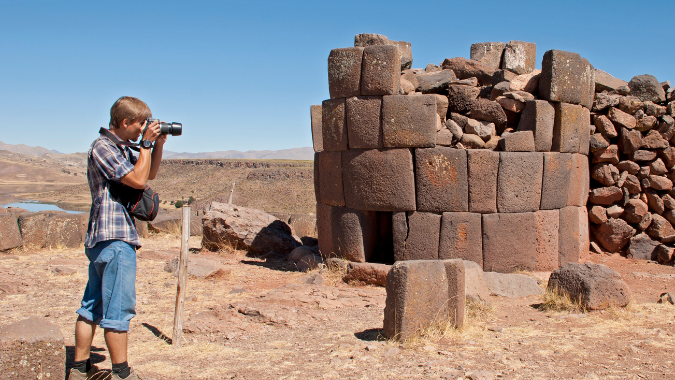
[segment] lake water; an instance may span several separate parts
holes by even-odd
[[[76,214],[83,213],[79,211],[73,211],[61,209],[61,208],[55,205],[35,202],[15,202],[11,203],[2,205],[2,207],[14,207],[21,208],[27,210],[31,212],[48,211],[64,211],[68,213]]]

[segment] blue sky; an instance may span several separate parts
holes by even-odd
[[[415,68],[459,56],[468,57],[471,42],[522,40],[537,43],[538,68],[545,50],[556,49],[578,52],[598,68],[625,80],[649,72],[661,81],[675,79],[675,49],[670,48],[669,26],[675,10],[674,1],[568,1],[560,2],[538,1],[452,1],[436,2],[370,1],[293,2],[263,1],[14,1],[0,0],[0,141],[12,144],[38,145],[68,153],[86,151],[100,126],[108,126],[110,105],[121,95],[131,95],[145,100],[159,119],[183,122],[185,135],[168,140],[166,150],[196,152],[227,150],[273,150],[310,146],[309,107],[327,98],[327,57],[332,48],[352,46],[355,33],[381,33],[394,40],[411,41]]]

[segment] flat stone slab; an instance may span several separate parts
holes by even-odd
[[[393,95],[391,96],[384,96],[382,109],[383,121],[382,127],[383,133],[383,143],[385,148],[400,147],[434,147],[435,143],[437,127],[437,112],[436,97],[432,95],[409,96],[403,95]]]
[[[540,209],[545,210],[560,209],[567,206],[571,180],[578,181],[578,178],[571,179],[573,164],[573,158],[571,154],[552,152],[544,152],[543,174],[541,200]]]
[[[349,149],[374,149],[383,147],[381,124],[381,115],[382,97],[376,96],[359,96],[346,99],[346,117],[349,145]]]
[[[535,213],[508,213],[482,214],[483,240],[483,270],[505,273],[512,272],[518,270],[535,270],[537,254],[536,237],[536,225]]]
[[[468,260],[464,260],[465,270],[466,275],[465,282],[465,290],[466,298],[474,302],[490,303],[490,292],[487,286],[482,268],[476,263]]]
[[[448,305],[448,282],[445,264],[439,260],[413,260],[411,261],[398,261],[392,267],[387,276],[387,294],[384,315],[384,333],[388,338],[403,341],[413,336],[434,323],[444,319],[447,315]]]
[[[380,211],[410,211],[416,209],[414,176],[412,154],[409,149],[361,150],[354,149],[342,153],[343,182],[346,206],[357,210]]]
[[[324,151],[343,151],[348,149],[348,141],[346,121],[346,107],[344,98],[339,98],[335,99],[325,100],[322,103],[322,129],[323,147]]]
[[[476,263],[482,268],[483,264],[482,236],[481,223],[481,214],[477,213],[461,212],[444,212],[441,221],[440,240],[438,257],[443,260],[448,259],[462,259],[472,261]]]
[[[570,262],[575,263],[582,262],[588,255],[590,243],[588,224],[588,215],[586,207],[570,206],[560,209],[559,240],[559,266]]]
[[[360,95],[362,65],[364,48],[360,47],[350,47],[346,48],[340,48],[331,50],[328,59],[328,68],[329,90],[331,99],[348,97]]]
[[[311,127],[313,145],[314,152],[319,152],[323,151],[322,123],[322,105],[310,105]]]
[[[521,274],[511,274],[491,272],[485,272],[484,277],[489,290],[492,295],[509,298],[520,298],[535,295],[540,295],[544,293],[543,289],[538,284],[537,280],[527,275]]]
[[[12,379],[58,379],[65,375],[66,352],[63,335],[57,326],[45,318],[37,317],[32,317],[25,320],[5,325],[0,327],[0,366],[3,378]]]
[[[552,144],[551,150],[557,152],[578,153],[584,150],[588,152],[588,142],[590,138],[589,130],[590,122],[590,110],[579,105],[564,103],[554,103],[555,114]]]
[[[570,181],[568,199],[568,206],[585,206],[589,196],[590,181],[590,177],[588,161],[588,157],[582,154],[572,154],[572,167],[570,177]]]
[[[463,326],[465,314],[466,298],[465,287],[466,271],[464,261],[460,259],[442,260],[445,267],[448,287],[447,314],[451,323],[453,323],[455,328],[459,328]]]
[[[518,125],[518,131],[532,131],[534,135],[535,145],[535,151],[546,152],[551,150],[553,136],[553,132],[555,116],[555,109],[548,101],[540,100],[527,100]]]
[[[559,231],[560,221],[559,210],[556,209],[552,210],[542,210],[535,212],[536,250],[536,262],[535,266],[537,271],[552,271],[559,267]]]
[[[468,210],[467,150],[442,147],[436,148],[421,148],[415,150],[417,206],[417,211],[440,212],[452,211],[459,212]]]
[[[497,182],[500,159],[499,152],[481,149],[467,151],[469,198],[469,211],[479,213],[497,213]]]
[[[543,169],[543,154],[536,152],[500,152],[500,160],[498,178],[497,201],[497,208],[500,213],[512,213],[536,211],[540,208]]]
[[[319,181],[318,179],[320,199],[321,203],[336,206],[344,206],[345,202],[342,177],[342,152],[337,152],[326,151],[315,154],[319,161],[314,164],[318,166]]]
[[[335,250],[333,246],[332,220],[334,207],[320,203],[317,203],[316,207],[317,223],[317,234],[319,253],[326,258],[335,257]]]
[[[441,223],[441,215],[432,213],[418,212],[395,212],[392,217],[392,223],[394,250],[394,257],[395,261],[409,260],[437,260],[439,257],[439,238]]]

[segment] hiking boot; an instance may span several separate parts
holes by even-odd
[[[133,369],[134,368],[132,368],[129,376],[125,379],[123,379],[116,374],[112,374],[112,380],[144,380],[140,377],[139,377]]]
[[[96,366],[92,365],[91,369],[87,373],[83,373],[75,369],[70,368],[68,380],[110,380],[111,376],[109,371],[99,370]]]

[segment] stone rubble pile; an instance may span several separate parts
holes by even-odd
[[[541,70],[535,70],[536,45],[528,42],[484,43],[471,45],[471,59],[457,58],[446,59],[438,66],[430,63],[425,69],[413,69],[409,43],[395,43],[380,35],[357,34],[354,47],[332,49],[328,58],[329,99],[311,107],[312,129],[315,153],[315,185],[319,250],[324,257],[336,255],[351,261],[389,263],[405,260],[439,260],[459,258],[476,262],[486,271],[511,272],[520,269],[550,272],[565,263],[582,261],[590,245],[586,203],[589,191],[589,150],[596,79],[594,67],[578,54],[556,50],[545,52]]]
[[[592,180],[589,201],[589,216],[594,238],[608,252],[622,252],[626,247],[629,257],[666,263],[672,261],[675,241],[675,193],[672,188],[675,177],[675,135],[674,109],[675,92],[668,82],[659,83],[655,77],[650,75],[639,75],[626,82],[596,69],[596,95],[591,109],[593,126],[590,141],[591,160],[590,175]]]

